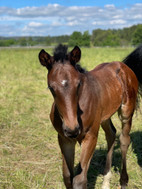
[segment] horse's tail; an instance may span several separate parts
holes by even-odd
[[[128,67],[132,69],[136,76],[139,82],[139,90],[138,92],[142,98],[142,44],[139,46],[131,53],[123,60],[123,64],[124,62]]]

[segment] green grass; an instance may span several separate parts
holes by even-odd
[[[50,123],[49,114],[53,99],[47,87],[46,77],[47,73],[46,69],[40,66],[38,59],[38,54],[41,49],[28,49],[0,49],[0,189],[65,189],[62,177],[62,162],[57,140],[57,134]],[[134,115],[134,119],[131,134],[132,142],[129,149],[127,157],[129,178],[129,189],[138,189],[142,188],[142,117],[139,112],[138,115]],[[128,53],[132,51],[132,48],[82,48],[82,56],[81,65],[89,70],[93,68],[98,64],[115,60],[122,60]],[[103,177],[102,176],[105,162],[106,148],[105,136],[101,128],[96,150],[92,160],[88,175],[88,188],[91,189],[95,188],[100,189],[101,187]],[[117,140],[114,152],[112,171],[111,188],[114,189],[119,188],[120,153],[119,144],[118,140]],[[113,120],[119,134],[121,130],[120,123],[115,114]],[[80,150],[79,145],[77,145],[76,152],[76,165],[79,159],[79,154]],[[52,49],[45,49],[49,52],[52,53]]]

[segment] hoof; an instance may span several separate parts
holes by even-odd
[[[121,188],[122,189],[126,189],[126,185],[122,185]]]

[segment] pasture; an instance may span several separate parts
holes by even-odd
[[[50,123],[49,114],[53,99],[47,87],[47,80],[46,82],[47,70],[43,67],[41,67],[38,58],[39,49],[34,49],[28,48],[21,49],[0,49],[0,189],[65,189],[62,177],[62,163],[60,151],[57,140],[57,134]],[[133,118],[133,124],[131,132],[131,144],[128,151],[127,160],[129,179],[129,189],[138,189],[142,188],[142,114],[138,111]],[[81,48],[82,52],[81,65],[89,70],[93,68],[97,65],[103,62],[110,62],[114,60],[120,61],[132,51],[132,48]],[[98,142],[91,164],[88,175],[88,189],[101,189],[103,177],[102,175],[105,163],[106,151],[106,142],[104,132],[100,129]],[[119,178],[120,162],[121,160],[118,137],[121,130],[121,126],[116,114],[112,118],[117,131],[117,138],[113,156],[112,174],[111,185],[111,189],[119,189]],[[79,159],[80,148],[77,144],[76,151],[76,166]],[[52,54],[52,49],[44,49],[48,52]]]

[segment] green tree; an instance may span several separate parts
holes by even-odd
[[[50,36],[47,36],[45,42],[46,40],[46,45],[49,46],[51,45],[51,40]]]
[[[70,46],[76,46],[74,45],[80,46],[84,46],[89,47],[90,45],[90,36],[88,31],[85,31],[83,34],[80,32],[75,31],[75,33],[74,31],[70,37],[68,44]]]
[[[114,33],[113,35],[112,31],[110,31],[107,35],[103,42],[103,46],[119,46],[120,44],[118,35]]]
[[[75,31],[75,33],[74,31],[70,37],[68,45],[69,43],[69,46],[73,46],[77,45],[78,46],[82,46],[82,33],[80,32]]]
[[[15,44],[15,40],[13,39],[2,39],[4,40],[0,40],[0,46],[4,46],[2,47],[8,46],[6,47],[11,46]]]
[[[133,32],[132,41],[133,46],[134,45],[138,45],[142,43],[142,24],[139,24],[136,29],[134,33]]]
[[[140,24],[138,25],[134,25],[128,28],[119,29],[117,30],[111,29],[105,30],[99,29],[93,30],[91,40],[93,45],[96,46],[116,46],[120,45],[122,46],[131,45],[133,41],[133,44],[137,44],[142,42],[141,38],[142,32]]]
[[[88,31],[85,31],[82,36],[82,46],[89,47],[90,47],[90,36]]]
[[[27,41],[25,37],[23,37],[19,39],[19,45],[22,46],[27,46]]]
[[[5,40],[0,39],[0,46],[2,47],[6,46]]]
[[[105,41],[108,35],[109,31],[110,30],[106,30],[98,29],[97,30],[93,30],[92,37],[92,42],[94,46],[101,46],[105,45],[102,43],[104,43],[104,39]]]
[[[28,37],[27,40],[27,45],[30,46],[34,46],[34,42],[32,37]]]

